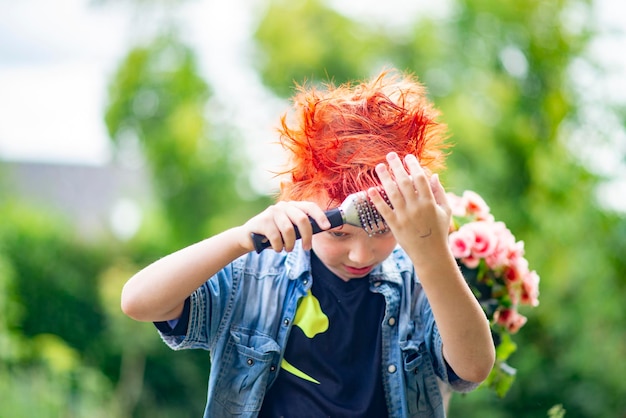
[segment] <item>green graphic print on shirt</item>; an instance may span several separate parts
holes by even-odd
[[[387,417],[386,403],[382,380],[381,354],[382,340],[381,324],[384,318],[385,304],[384,296],[370,290],[371,285],[369,277],[345,281],[335,275],[311,251],[312,285],[309,291],[299,300],[278,375],[266,394],[259,417],[331,417],[336,418]]]
[[[329,320],[327,316],[322,310],[318,299],[312,293],[310,289],[307,294],[302,300],[300,305],[297,310],[294,320],[293,325],[299,327],[310,340],[317,335],[327,331],[329,326]],[[283,358],[281,365],[282,369],[298,377],[317,384],[321,384],[317,380],[296,368]]]

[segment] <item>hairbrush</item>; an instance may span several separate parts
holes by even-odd
[[[388,226],[367,195],[365,191],[349,194],[339,207],[324,212],[330,222],[332,228],[347,224],[364,229],[370,237],[376,234],[382,234],[389,230]],[[252,233],[252,238],[256,252],[259,253],[266,248],[271,246],[270,242],[264,235]],[[313,234],[325,231],[310,217],[309,218],[312,228]],[[381,189],[381,195],[389,206],[391,205],[385,193]],[[298,228],[294,226],[297,239],[301,238]]]

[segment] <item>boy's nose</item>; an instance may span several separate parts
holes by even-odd
[[[359,267],[363,267],[372,265],[374,261],[374,249],[371,241],[365,232],[364,234],[359,234],[358,238],[354,239],[353,244],[349,252],[349,260]]]

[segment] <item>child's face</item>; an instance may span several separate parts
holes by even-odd
[[[346,281],[365,277],[377,265],[386,259],[396,246],[396,240],[391,232],[369,236],[363,229],[349,225],[343,226],[319,233],[313,236],[312,246],[315,253],[328,269],[342,279]]]

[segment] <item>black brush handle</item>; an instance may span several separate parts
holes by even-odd
[[[340,226],[344,224],[342,212],[341,213],[340,207],[326,211],[324,211],[330,223],[332,228]],[[263,234],[252,233],[251,235],[255,250],[258,253],[272,245],[267,238]],[[313,234],[315,234],[323,231],[312,217],[308,217],[312,227]],[[298,227],[294,226],[296,235],[296,239],[300,239],[301,237]]]

